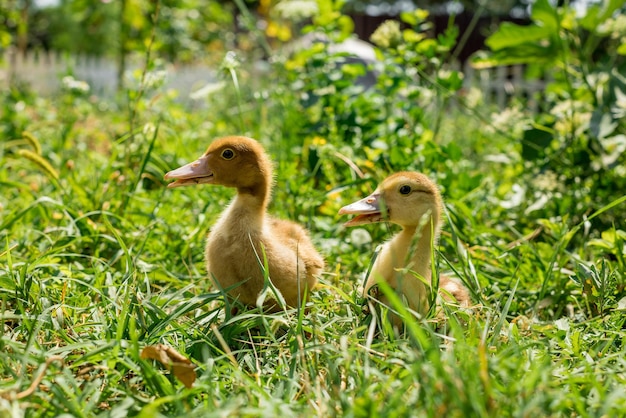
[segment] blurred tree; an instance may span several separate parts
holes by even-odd
[[[234,3],[214,0],[60,0],[49,2],[39,2],[32,0],[3,0],[0,4],[0,52],[12,45],[24,53],[28,49],[44,49],[79,54],[116,57],[118,62],[118,86],[122,86],[121,81],[126,68],[126,59],[129,54],[144,52],[152,39],[151,50],[156,56],[171,62],[186,62],[205,57],[213,51],[222,51],[234,31]],[[154,12],[158,9],[158,18]]]
[[[234,30],[234,24],[233,13],[236,7],[231,3],[209,0],[162,0],[161,7],[161,14],[158,25],[157,39],[159,44],[158,48],[165,58],[172,61],[191,61],[211,49],[227,43],[229,37]]]
[[[27,18],[31,4],[31,0],[22,0],[19,8],[20,10],[20,18],[17,30],[17,40],[18,48],[22,53],[26,50],[28,39],[27,35],[28,33],[28,25]]]
[[[0,7],[0,45],[13,44],[21,49],[32,48],[52,49],[65,52],[115,56],[122,52],[127,53],[144,50],[146,41],[151,37],[153,23],[151,18],[157,3],[160,7],[160,17],[157,22],[154,50],[160,53],[163,58],[173,61],[188,61],[213,48],[215,43],[223,43],[228,33],[232,33],[234,7],[232,3],[226,3],[216,0],[60,0],[47,6],[38,7],[34,0],[2,0]]]
[[[32,29],[30,34],[31,44],[35,47],[42,46],[55,50],[76,53],[88,53],[94,55],[105,55],[113,52],[118,41],[118,34],[120,30],[120,22],[118,22],[118,14],[119,6],[118,2],[107,2],[96,0],[61,0],[58,6],[42,8],[34,10],[29,17]]]
[[[18,0],[7,0],[0,3],[0,63],[3,58],[3,52],[12,44],[15,34],[17,34],[17,28],[20,21],[20,6],[21,2]]]

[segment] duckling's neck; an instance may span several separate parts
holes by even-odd
[[[395,259],[396,268],[406,268],[419,274],[426,280],[430,281],[431,275],[431,240],[436,246],[439,234],[438,225],[433,224],[431,220],[421,227],[413,226],[403,226],[403,230],[394,237],[390,243],[390,246]],[[434,240],[432,239],[434,233]]]
[[[264,179],[251,186],[247,187],[238,187],[237,190],[238,194],[237,197],[242,197],[247,203],[252,204],[256,206],[265,208],[268,204],[270,199],[270,187],[269,182]]]
[[[238,192],[231,204],[228,211],[228,216],[231,220],[246,226],[246,230],[261,230],[263,226],[267,208],[270,198],[269,184],[265,183],[261,183],[251,187],[237,188]]]

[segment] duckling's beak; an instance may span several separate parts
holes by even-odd
[[[164,179],[167,180],[174,179],[175,181],[167,185],[167,188],[172,188],[190,185],[209,183],[213,183],[213,173],[208,164],[207,157],[206,155],[193,162],[171,171],[165,174]]]
[[[374,193],[365,198],[346,206],[342,207],[339,211],[339,215],[348,214],[356,214],[357,216],[344,224],[344,226],[355,226],[372,223],[380,222],[384,221],[386,217],[384,217],[382,212],[388,212],[381,209],[382,198],[379,192],[374,192]]]

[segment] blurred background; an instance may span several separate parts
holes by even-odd
[[[209,78],[225,51],[236,49],[257,60],[270,54],[264,47],[269,46],[274,50],[299,38],[301,29],[320,11],[316,0],[280,1],[272,0],[244,1],[187,0],[183,1],[115,0],[6,0],[0,7],[0,49],[3,64],[0,81],[5,85],[17,81],[28,82],[39,92],[50,93],[61,87],[59,73],[73,73],[91,85],[93,91],[104,94],[123,87],[125,71],[136,67],[150,40],[154,38],[151,48],[152,55],[168,66],[170,85],[187,95],[193,85]],[[453,22],[463,36],[452,57],[462,65],[474,53],[484,47],[484,41],[503,20],[529,24],[530,0],[489,2],[481,1],[411,1],[349,0],[343,2],[342,11],[352,19],[354,37],[366,42],[381,23],[389,19],[399,20],[400,13],[420,8],[428,11],[433,33],[440,34]],[[585,7],[586,2],[578,1],[576,7]],[[352,52],[359,53],[356,45]]]

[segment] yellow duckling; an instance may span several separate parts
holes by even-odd
[[[226,290],[231,298],[249,306],[256,306],[258,297],[265,284],[265,257],[269,277],[274,286],[279,290],[288,306],[293,307],[299,306],[315,285],[318,277],[324,267],[324,260],[314,247],[306,230],[293,222],[274,218],[267,214],[273,183],[272,164],[262,146],[254,139],[238,136],[230,136],[215,140],[198,160],[167,173],[164,178],[176,180],[169,184],[169,188],[200,184],[211,184],[237,188],[237,195],[224,211],[209,233],[206,246],[206,262],[209,276],[217,287]],[[274,311],[279,309],[276,303],[265,303],[265,308]]]
[[[380,281],[384,281],[400,295],[404,297],[410,309],[422,315],[429,310],[429,289],[431,281],[431,241],[436,245],[439,237],[441,217],[444,209],[441,195],[436,185],[423,174],[415,172],[399,172],[386,178],[370,196],[341,208],[338,214],[354,214],[358,215],[344,225],[351,226],[387,221],[401,226],[402,230],[383,246],[375,261],[364,288],[364,295],[368,295],[368,291]],[[451,295],[460,306],[468,306],[470,301],[468,290],[457,280],[441,275],[439,288],[444,298],[449,299]],[[397,326],[402,325],[399,317],[391,315],[392,323]],[[382,303],[389,304],[385,297],[378,297]]]

